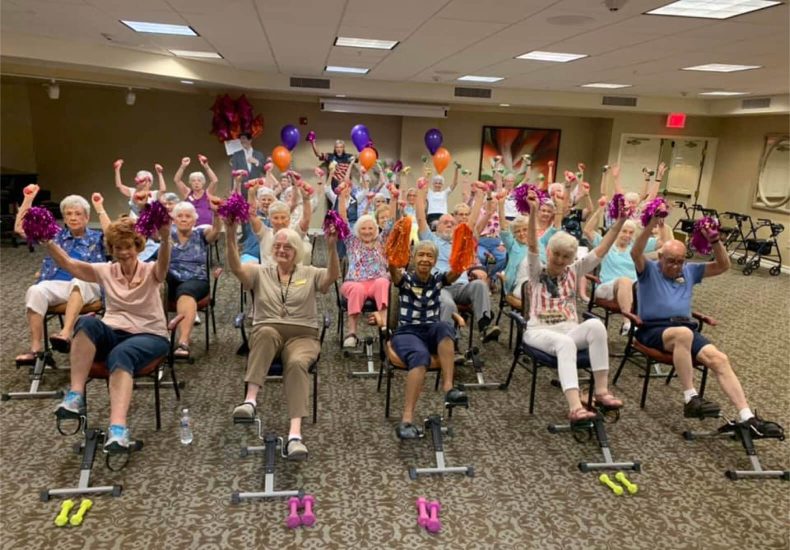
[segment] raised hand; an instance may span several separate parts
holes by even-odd
[[[190,157],[183,157],[181,160],[181,166],[185,168],[185,167],[189,165],[191,161]]]
[[[124,162],[124,160],[122,159],[118,159],[113,163],[113,167],[117,172],[121,168]]]
[[[656,180],[661,180],[666,172],[668,167],[667,166],[665,162],[661,162],[658,167],[657,170]]]
[[[99,193],[93,193],[91,197],[91,200],[96,210],[100,210],[103,205],[104,200],[101,194]]]
[[[160,164],[156,163],[154,166],[156,172],[161,175],[163,172],[163,166]]]
[[[24,199],[32,203],[41,188],[36,184],[29,184],[23,189]]]
[[[206,166],[208,162],[208,160],[206,156],[199,153],[198,153],[197,157],[199,162],[202,166]]]

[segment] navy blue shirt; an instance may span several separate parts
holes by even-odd
[[[396,286],[400,289],[399,296],[399,325],[414,325],[434,323],[440,321],[440,299],[441,289],[449,284],[446,278],[446,273],[432,273],[424,283],[414,273],[404,272],[402,278]]]

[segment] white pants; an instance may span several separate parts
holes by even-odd
[[[595,290],[595,297],[601,299],[610,301],[615,299],[615,294],[614,290],[615,280],[607,283],[603,283],[597,286]]]
[[[25,300],[27,309],[44,316],[50,307],[67,302],[71,293],[74,288],[78,288],[82,296],[84,305],[101,299],[101,295],[100,286],[96,283],[89,283],[75,278],[69,281],[42,281],[29,287],[27,291]]]
[[[593,371],[601,371],[608,370],[609,364],[607,333],[605,326],[599,319],[589,319],[580,324],[567,322],[548,327],[530,328],[524,333],[524,344],[533,347],[557,357],[558,369],[558,375],[563,392],[579,388],[577,370],[577,349],[589,349],[590,364]]]

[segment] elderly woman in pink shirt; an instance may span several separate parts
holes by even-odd
[[[96,361],[106,362],[109,371],[110,423],[104,446],[106,452],[120,452],[128,450],[131,442],[127,421],[133,386],[133,374],[155,360],[168,355],[169,345],[167,323],[161,297],[162,285],[167,275],[171,249],[169,223],[159,229],[160,245],[156,262],[140,262],[137,256],[145,247],[145,238],[134,230],[134,220],[123,218],[109,225],[105,233],[107,251],[116,259],[111,263],[89,263],[72,259],[56,244],[51,241],[47,243],[48,252],[56,263],[74,276],[85,281],[99,283],[105,293],[105,313],[102,319],[88,316],[82,316],[76,325],[70,351],[71,373],[71,388],[54,413],[60,418],[77,418],[85,414],[85,388],[92,364]]]

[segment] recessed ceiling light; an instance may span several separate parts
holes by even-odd
[[[219,53],[208,51],[175,50],[170,49],[170,53],[174,55],[180,57],[204,58],[211,59],[224,59]]]
[[[695,71],[720,72],[726,73],[756,69],[761,68],[761,66],[751,65],[737,65],[713,63],[712,64],[708,64],[682,68],[682,70]]]
[[[324,68],[326,72],[333,72],[353,74],[367,74],[370,69],[368,68],[350,67],[338,66],[334,66],[328,65]]]
[[[478,76],[472,75],[464,75],[456,80],[462,81],[479,82],[488,83],[492,83],[497,82],[503,80],[503,77]]]
[[[339,98],[343,98],[347,97],[346,94],[336,94],[335,98],[336,97]]]
[[[778,5],[783,2],[773,0],[679,0],[645,13],[649,15],[660,15],[684,17],[718,19],[726,19],[754,11]]]
[[[748,92],[744,92],[722,91],[711,91],[707,92],[703,92],[698,95],[713,96],[735,96],[748,95]]]
[[[183,84],[190,85],[194,85],[194,81],[188,80],[181,80],[179,81]]]
[[[587,57],[589,56],[585,54],[564,53],[541,51],[533,51],[517,56],[516,59],[521,59],[564,63]]]
[[[333,45],[337,46],[363,48],[389,50],[391,50],[400,42],[396,41],[369,39],[346,37],[337,36]]]
[[[500,103],[499,106],[502,107],[508,107],[511,105],[508,103]]]
[[[173,24],[169,24],[146,22],[121,20],[122,23],[137,32],[144,33],[148,33],[185,36],[199,36],[190,26]]]
[[[623,88],[631,87],[633,85],[625,84],[607,83],[599,82],[594,83],[590,83],[581,85],[581,87],[590,88],[616,89]]]

